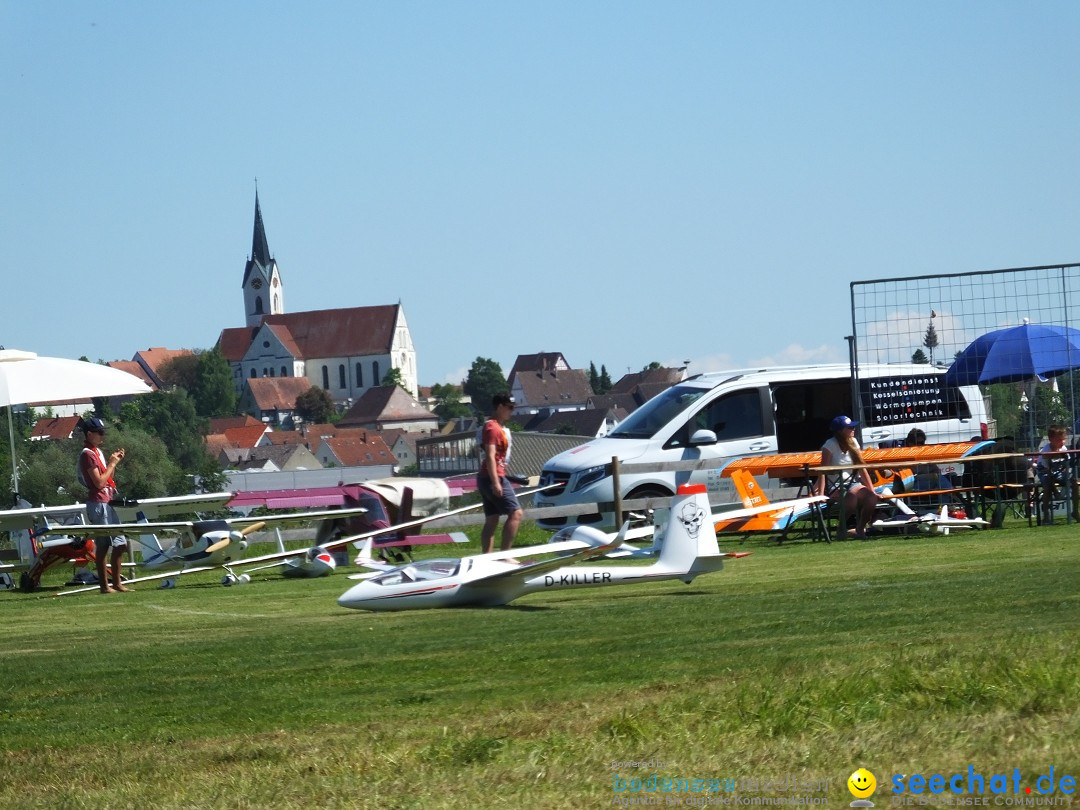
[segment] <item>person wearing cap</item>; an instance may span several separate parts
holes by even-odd
[[[866,539],[866,529],[872,520],[878,499],[874,489],[867,469],[863,467],[853,471],[819,475],[814,494],[825,495],[842,502],[842,515],[854,515],[856,519],[855,538]],[[854,434],[859,424],[846,415],[839,415],[830,422],[830,429],[834,435],[822,446],[821,466],[851,466],[864,464],[860,448]]]
[[[82,426],[85,438],[84,447],[79,457],[77,471],[79,481],[88,489],[86,508],[89,523],[98,525],[121,522],[110,502],[117,494],[116,485],[113,477],[118,465],[125,455],[125,450],[121,448],[111,453],[107,460],[101,448],[105,435],[105,422],[97,416],[83,421]],[[128,550],[128,541],[123,535],[100,539],[96,543],[96,559],[98,579],[101,592],[105,594],[115,591],[129,591],[121,582],[121,565],[124,553]],[[110,584],[106,570],[106,550],[111,547],[112,582]]]
[[[514,412],[514,400],[508,393],[500,393],[492,397],[493,414],[491,418],[486,421],[481,432],[481,464],[477,479],[477,486],[483,502],[485,520],[481,534],[481,551],[486,554],[493,550],[495,532],[501,517],[506,516],[506,521],[503,527],[500,548],[505,551],[511,548],[523,517],[523,513],[507,475],[507,468],[510,452],[510,433],[506,426]]]

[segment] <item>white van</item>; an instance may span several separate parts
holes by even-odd
[[[903,441],[912,427],[925,430],[927,443],[953,442],[988,436],[986,408],[977,386],[945,386],[944,369],[917,364],[874,364],[860,366],[858,382],[854,383],[847,364],[788,367],[708,373],[689,378],[649,400],[606,436],[554,456],[545,464],[539,483],[556,487],[537,496],[536,507],[582,504],[610,504],[615,501],[610,466],[613,456],[623,463],[654,463],[688,460],[718,460],[716,467],[694,472],[620,472],[620,488],[624,499],[671,496],[679,483],[704,483],[711,494],[735,496],[730,480],[719,475],[723,460],[748,456],[817,450],[829,436],[828,424],[837,414],[849,414],[860,421],[860,443],[864,446],[888,446]],[[593,508],[577,516],[540,519],[538,524],[551,530],[573,522],[611,526],[613,511]],[[854,414],[852,404],[857,388],[859,407]],[[778,485],[761,479],[762,486]]]

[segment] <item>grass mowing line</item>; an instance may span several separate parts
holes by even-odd
[[[196,610],[166,606],[152,603],[142,606],[147,609],[179,614],[209,616],[221,618],[258,619],[266,619],[271,617],[265,614],[245,613],[233,613],[217,611]]]

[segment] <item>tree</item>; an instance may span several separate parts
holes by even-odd
[[[653,370],[661,369],[663,366],[657,361],[653,361],[648,364],[642,369],[643,372]]]
[[[144,498],[183,494],[191,491],[189,474],[176,464],[162,440],[131,424],[112,427],[107,434],[106,453],[123,446],[127,452],[115,476],[121,497]],[[77,479],[76,466],[83,444],[79,438],[59,441],[47,440],[28,443],[25,458],[21,458],[20,493],[32,503],[50,505],[68,504],[86,497],[86,489]]]
[[[317,386],[313,386],[296,398],[295,407],[301,418],[310,423],[325,423],[336,410],[334,402],[327,391]]]
[[[232,370],[218,347],[212,349],[198,354],[193,384],[189,391],[192,397],[198,415],[209,418],[235,415],[237,398],[233,380]]]
[[[940,344],[938,338],[934,324],[933,319],[936,315],[932,314],[924,337],[923,346],[930,350],[929,361],[932,365],[934,349]]]
[[[590,385],[594,394],[601,395],[608,393],[612,387],[612,382],[610,376],[607,371],[606,366],[602,365],[598,374],[594,363],[590,362],[588,377]]]
[[[483,413],[490,409],[493,396],[499,393],[506,392],[508,387],[507,381],[498,363],[492,359],[477,357],[473,362],[463,386],[464,392],[471,396],[474,407]]]
[[[388,387],[395,386],[405,388],[400,368],[392,367],[385,374],[380,384],[383,387]]]
[[[120,413],[121,421],[126,428],[137,427],[158,438],[163,442],[172,460],[187,474],[196,474],[208,465],[208,454],[204,440],[209,428],[208,421],[196,413],[194,402],[185,390],[177,390],[172,392],[154,392],[137,397],[122,406]]]
[[[928,364],[930,360],[920,347],[913,354],[911,358],[911,362],[917,364]]]
[[[54,505],[69,504],[76,500],[83,500],[85,489],[77,483],[75,470],[77,458],[82,446],[81,441],[72,439],[64,441],[39,441],[22,443],[19,452],[19,484],[20,496],[33,504]],[[10,464],[7,471],[10,475]]]
[[[594,392],[598,394],[607,394],[613,386],[611,378],[607,370],[605,365],[602,364],[599,379],[599,388],[594,388]]]
[[[161,364],[157,371],[157,375],[167,387],[179,387],[191,393],[194,389],[196,381],[199,358],[194,352],[175,356]]]
[[[163,441],[156,435],[137,426],[122,425],[108,435],[107,442],[110,448],[124,447],[126,451],[125,457],[118,469],[116,479],[121,496],[128,498],[147,498],[190,493],[194,490],[191,476],[198,475],[210,466],[212,461],[206,452],[200,435],[197,454],[193,449],[188,449],[185,454],[194,459],[187,468],[178,464],[175,457]]]
[[[432,386],[431,393],[436,402],[434,411],[442,420],[447,421],[460,417],[468,416],[471,412],[468,406],[462,402],[463,393],[460,387],[450,384],[436,384]]]

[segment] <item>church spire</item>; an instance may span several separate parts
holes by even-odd
[[[251,254],[251,259],[255,261],[264,267],[268,267],[271,261],[271,255],[269,249],[259,203],[258,192],[256,188],[255,212],[253,238]]]
[[[242,285],[244,293],[246,324],[250,327],[258,327],[266,315],[284,313],[283,285],[278,265],[269,250],[263,222],[257,187],[256,189],[254,226],[251,255],[246,263]]]

